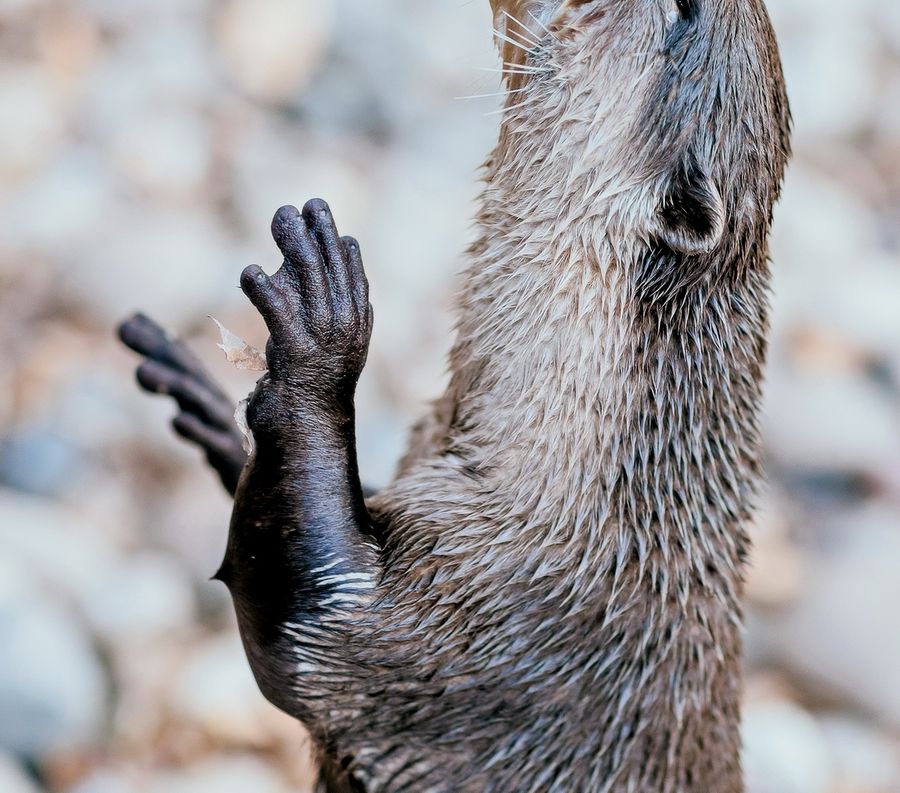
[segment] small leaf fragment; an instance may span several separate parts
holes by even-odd
[[[231,363],[239,370],[258,372],[266,372],[268,368],[265,354],[245,341],[222,325],[218,320],[212,318],[219,329],[222,339],[222,343],[216,345],[225,352],[226,360]]]
[[[244,450],[248,455],[252,455],[254,451],[255,441],[252,431],[249,427],[247,416],[247,412],[249,401],[249,397],[238,403],[234,416],[237,426],[243,437],[242,445]]]

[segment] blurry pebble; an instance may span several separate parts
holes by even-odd
[[[247,793],[287,793],[287,785],[280,775],[267,763],[260,759],[250,756],[222,756],[179,771],[160,772],[146,781],[146,793]],[[292,793],[306,793],[306,791],[292,791]]]
[[[809,24],[804,34],[793,41],[793,46],[784,53],[785,70],[792,102],[796,136],[798,141],[851,135],[863,129],[875,109],[875,63],[872,31],[851,20],[851,24],[831,25]],[[815,20],[823,4],[817,2],[811,20]],[[843,57],[834,57],[839,50]]]
[[[68,793],[145,793],[143,786],[129,776],[105,769],[101,769],[93,772],[65,792]]]
[[[188,629],[195,619],[195,603],[189,575],[178,562],[166,554],[146,552],[122,558],[108,574],[96,582],[84,604],[88,620],[99,636],[113,644],[134,644],[160,638],[175,631]]]
[[[372,211],[377,199],[360,179],[364,173],[356,164],[367,152],[344,146],[333,146],[324,141],[307,138],[301,133],[268,120],[250,118],[241,125],[240,134],[236,134],[231,189],[239,216],[247,230],[245,244],[261,266],[279,261],[269,230],[272,217],[279,207],[286,204],[300,206],[310,198],[321,197],[329,202],[341,232],[359,237],[365,251],[367,244],[364,223],[377,222],[378,215]],[[309,157],[309,150],[316,150],[316,157]]]
[[[39,793],[38,788],[25,774],[19,765],[10,757],[0,752],[0,790],[4,793]],[[4,717],[0,714],[0,721]]]
[[[260,693],[252,674],[237,632],[231,632],[207,641],[188,658],[179,676],[174,682],[171,705],[178,720],[199,725],[208,736],[223,744],[253,746],[264,742],[266,737],[261,715],[272,709]]]
[[[791,703],[775,700],[746,707],[744,715],[744,759],[748,793],[828,793],[833,778],[831,757],[823,733],[812,716]]]
[[[0,70],[0,127],[3,131],[3,144],[0,148],[0,182],[10,185],[32,175],[40,165],[50,159],[61,142],[64,131],[64,123],[60,99],[54,86],[47,74],[36,68],[6,66]]]
[[[166,112],[149,111],[129,119],[127,124],[120,126],[113,144],[113,156],[120,169],[135,188],[161,199],[185,199],[193,195],[196,199],[210,168],[211,144],[208,130],[198,115],[185,112]]]
[[[780,512],[774,503],[770,502],[758,511],[751,529],[753,545],[750,568],[747,575],[746,590],[748,600],[753,605],[765,608],[778,608],[786,606],[800,595],[806,584],[807,568],[803,553],[790,538],[786,518]]]
[[[865,793],[893,793],[900,790],[900,742],[890,739],[868,725],[847,715],[834,713],[820,719],[820,723],[841,782],[843,790]]]
[[[270,0],[263,4],[251,0],[228,0],[220,5],[216,28],[216,38],[219,54],[231,80],[243,90],[264,101],[283,102],[296,98],[316,67],[326,46],[333,9],[331,0]]]
[[[4,242],[8,247],[47,252],[57,256],[66,256],[73,248],[86,243],[100,232],[115,199],[111,173],[97,153],[84,146],[67,146],[47,166],[16,193],[15,199],[6,204],[1,222]]]
[[[124,206],[109,219],[106,235],[101,245],[79,250],[61,274],[68,292],[100,314],[110,327],[124,316],[139,308],[143,308],[165,324],[181,324],[198,321],[209,314],[223,292],[236,291],[242,263],[227,256],[227,242],[222,228],[209,215],[197,210],[164,210]]]
[[[12,434],[0,442],[0,484],[32,494],[47,496],[59,495],[66,489],[74,470],[82,461],[76,449],[62,438],[41,428],[35,427]]]
[[[896,611],[900,598],[900,577],[897,573],[897,561],[900,557],[900,522],[897,511],[885,504],[873,504],[832,517],[834,524],[827,548],[818,559],[812,558],[808,585],[794,607],[773,619],[770,628],[781,653],[781,661],[791,667],[801,679],[809,678],[825,685],[894,726],[900,728],[900,688],[897,684],[897,671],[900,667],[900,633],[897,629]]]
[[[880,387],[852,372],[808,371],[781,372],[773,365],[767,390],[764,416],[766,441],[772,455],[780,464],[816,471],[874,472],[883,469],[900,456],[900,412]]]
[[[116,564],[116,556],[102,526],[95,526],[84,521],[67,509],[44,500],[0,490],[0,559],[14,565],[17,571],[35,586],[54,592],[81,608],[98,581],[110,575]]]
[[[109,694],[106,679],[98,657],[88,638],[70,612],[61,608],[29,583],[20,581],[21,587],[11,588],[12,571],[0,556],[0,578],[8,583],[0,588],[0,678],[0,748],[29,757],[37,757],[64,748],[91,746],[99,740],[106,720],[105,713]],[[31,526],[20,526],[25,532]]]

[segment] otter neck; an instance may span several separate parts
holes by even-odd
[[[611,725],[603,749],[622,760],[609,768],[608,789],[661,789],[652,780],[668,779],[666,790],[702,789],[741,792],[739,725],[742,573],[748,545],[745,529],[759,476],[758,404],[765,347],[767,273],[762,244],[733,248],[752,251],[748,260],[728,250],[709,262],[657,262],[650,253],[630,260],[619,252],[632,248],[609,239],[622,231],[600,207],[579,220],[524,213],[516,199],[489,185],[461,305],[459,339],[451,360],[457,411],[450,433],[451,450],[485,479],[485,492],[491,493],[491,525],[483,558],[502,566],[490,543],[508,537],[519,551],[509,556],[517,574],[550,579],[561,624],[591,625],[583,652],[585,665],[621,658],[642,659],[633,666],[623,661],[611,678],[623,698],[595,723]],[[668,294],[646,272],[656,265],[679,273],[678,266],[706,267],[710,275]],[[627,738],[615,725],[639,722],[645,727]],[[608,616],[601,627],[585,621],[599,610]],[[647,765],[647,757],[671,764],[665,771]]]
[[[575,205],[556,193],[562,183],[545,180],[540,205],[527,206],[521,186],[509,193],[497,181],[488,183],[461,307],[459,342],[451,360],[458,401],[459,448],[475,450],[475,464],[490,475],[517,515],[525,505],[534,532],[555,532],[580,555],[587,544],[620,557],[625,551],[685,595],[692,584],[713,577],[730,602],[736,603],[746,541],[742,527],[749,514],[758,478],[758,408],[765,347],[767,271],[761,246],[751,246],[751,260],[707,262],[710,277],[677,296],[642,291],[642,273],[654,263],[622,257],[621,231],[601,204],[579,218],[559,208]]]

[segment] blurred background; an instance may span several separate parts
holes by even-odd
[[[456,99],[499,90],[486,0],[0,0],[0,742],[0,791],[71,793],[301,793],[310,789],[308,746],[302,728],[264,703],[249,675],[224,587],[207,581],[223,554],[230,504],[196,452],[179,444],[167,429],[173,406],[139,394],[133,383],[134,360],[112,337],[115,322],[139,307],[182,335],[240,399],[254,381],[223,363],[211,314],[253,343],[264,344],[263,328],[235,286],[242,266],[279,264],[267,227],[276,207],[321,195],[330,201],[343,230],[361,239],[379,317],[359,398],[361,465],[369,483],[387,482],[410,423],[442,388],[455,280],[471,230],[478,167],[496,138],[498,98]],[[768,0],[783,50],[796,122],[796,153],[774,235],[775,327],[765,420],[770,481],[755,530],[756,551],[749,587],[746,760],[752,793],[899,793],[900,784],[900,4],[895,0]]]

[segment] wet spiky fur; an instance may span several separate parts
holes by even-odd
[[[272,700],[306,721],[321,748],[329,790],[666,793],[740,793],[739,733],[741,590],[748,542],[745,530],[759,476],[759,405],[767,326],[767,235],[788,152],[788,112],[774,39],[761,0],[541,2],[493,0],[515,91],[508,99],[499,144],[488,162],[484,195],[462,296],[448,392],[417,431],[395,483],[368,504],[378,545],[350,573],[337,553],[314,569],[328,595],[315,619],[288,621],[265,650],[247,643],[257,675]]]

